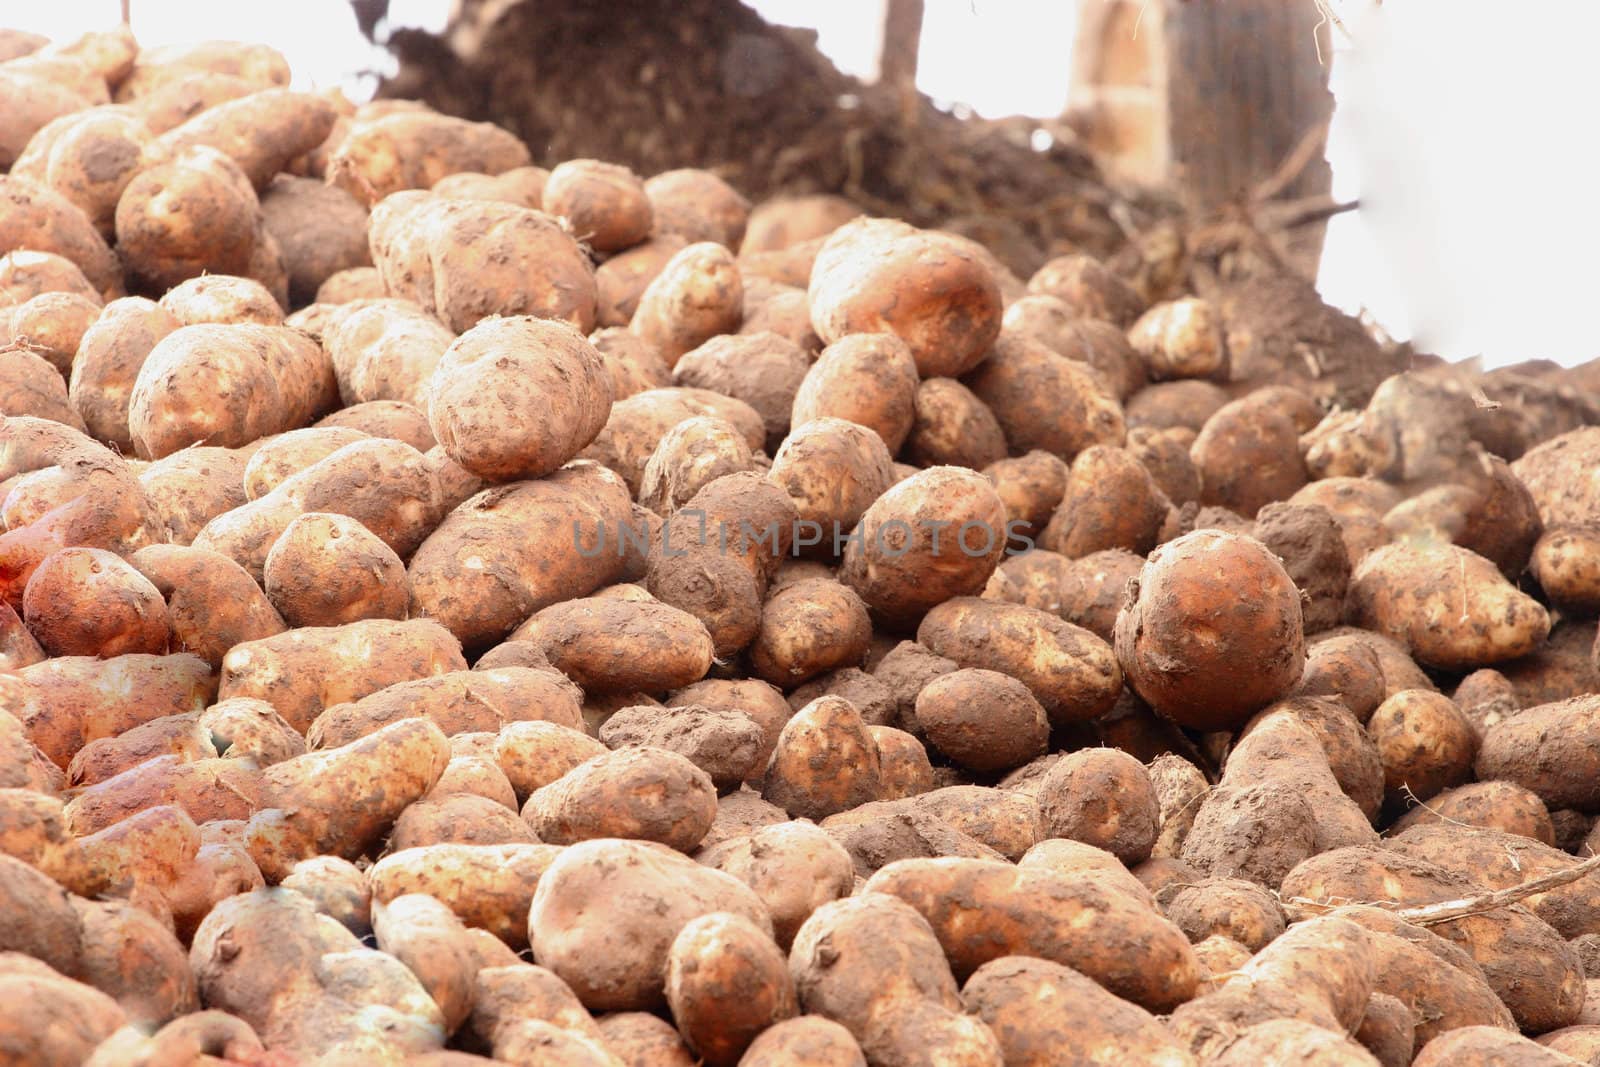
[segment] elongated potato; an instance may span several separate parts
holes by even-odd
[[[450,174],[465,171],[494,175],[530,164],[527,148],[513,135],[490,123],[477,123],[420,109],[400,111],[355,124],[327,161],[328,180],[370,206],[401,190],[428,189]]]
[[[497,734],[510,723],[547,722],[572,730],[583,729],[579,700],[570,683],[552,671],[525,667],[505,667],[485,669],[457,670],[414,679],[396,681],[360,698],[328,706],[306,730],[306,743],[313,748],[341,747],[404,718],[427,717],[448,736],[481,732]]]
[[[1109,647],[1091,633],[1038,609],[975,597],[952,598],[929,612],[917,630],[918,643],[937,655],[953,660],[959,666],[997,671],[1022,681],[1056,725],[1093,719],[1109,711],[1122,688],[1122,674]]]
[[[562,850],[558,846],[536,844],[471,845],[443,844],[389,853],[367,871],[373,898],[383,902],[408,893],[425,893],[446,904],[466,925],[490,932],[515,949],[526,947],[528,934],[527,913],[541,876]]]
[[[655,345],[670,367],[675,367],[681,356],[719,334],[734,333],[739,328],[743,307],[742,282],[732,255],[722,246],[707,241],[686,246],[670,259],[640,297],[639,304],[629,324],[629,330]]]

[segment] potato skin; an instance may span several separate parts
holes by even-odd
[[[758,675],[775,686],[792,687],[838,667],[858,665],[864,657],[871,634],[871,623],[866,606],[853,590],[832,579],[808,579],[788,584],[771,595],[762,608],[762,627],[750,649],[751,663]]]
[[[869,879],[865,892],[890,894],[910,904],[932,926],[957,976],[966,977],[986,963],[1007,955],[1032,955],[1074,968],[1118,995],[1153,1011],[1168,1011],[1192,997],[1198,978],[1197,964],[1190,945],[1181,932],[1154,909],[1118,888],[1098,883],[1092,876],[1069,876],[1043,867],[1017,867],[985,860],[948,858],[904,860],[890,864]],[[1118,951],[1104,952],[1077,933],[1090,914],[1109,939],[1119,930]],[[970,927],[972,901],[983,901],[984,929]],[[1139,952],[1121,947],[1139,944]]]
[[[977,593],[993,571],[1005,549],[1007,515],[992,485],[973,471],[950,467],[928,468],[889,489],[865,513],[845,551],[839,577],[858,593],[874,614],[892,625],[907,626],[947,599]],[[983,536],[970,537],[973,529]]]
[[[918,385],[914,399],[914,421],[904,449],[907,459],[920,466],[955,466],[980,469],[1004,458],[1006,454],[1006,438],[992,411],[962,383],[948,378],[927,378]]]
[[[1422,665],[1463,672],[1513,659],[1535,651],[1550,632],[1550,618],[1542,606],[1510,584],[1490,561],[1460,546],[1435,542],[1409,542],[1387,545],[1369,552],[1356,568],[1350,583],[1350,613],[1353,622],[1400,642]]]
[[[511,634],[510,640],[526,640],[545,653],[553,666],[569,676],[588,693],[655,692],[689,685],[703,677],[712,664],[712,641],[704,626],[688,612],[651,600],[629,600],[607,597],[587,597],[555,604],[534,614]]]
[[[486,930],[516,950],[526,946],[528,930],[526,917],[539,879],[561,851],[559,846],[540,844],[501,844],[495,845],[440,844],[389,853],[370,868],[366,875],[374,900],[386,901],[407,893],[425,893],[443,902],[469,927]]]
[[[680,851],[689,851],[702,840],[716,815],[716,790],[709,776],[685,757],[666,749],[641,746],[623,748],[589,759],[554,782],[535,791],[524,808],[524,816],[541,841],[566,845],[603,838],[626,838],[657,842]]]
[[[1530,707],[1488,728],[1483,735],[1474,766],[1480,781],[1505,780],[1524,787],[1539,797],[1552,810],[1569,807],[1591,812],[1600,806],[1600,763],[1600,695],[1582,695],[1562,701]]]
[[[429,417],[435,438],[450,458],[475,475],[493,483],[535,478],[551,473],[578,454],[603,429],[611,410],[611,379],[597,350],[577,331],[565,323],[517,315],[482,322],[455,340],[445,352],[431,375]]]
[[[289,627],[333,626],[365,619],[405,619],[411,596],[404,565],[396,553],[353,518],[309,511],[292,521],[273,545],[264,563],[263,581],[268,596]]]
[[[1122,445],[1126,435],[1124,416],[1108,381],[1090,366],[1064,357],[1036,340],[1002,335],[985,361],[965,380],[970,389],[993,413],[1012,452],[1019,454],[1038,449],[1050,452],[1068,461],[1085,448],[1095,444]]]
[[[23,345],[11,344],[0,348],[0,415],[16,415],[34,417],[62,423],[82,432],[86,430],[84,422],[72,405],[60,371],[46,359]]]
[[[1055,725],[1092,720],[1108,712],[1122,689],[1122,674],[1108,646],[1092,634],[1042,610],[975,597],[954,597],[928,612],[917,631],[918,644],[963,666],[997,671],[1024,682]]]
[[[961,766],[982,774],[1013,769],[1044,753],[1049,739],[1049,721],[1043,708],[1021,681],[992,670],[962,669],[937,677],[924,686],[916,697],[914,716],[930,745]]]
[[[93,548],[67,548],[46,558],[28,581],[23,600],[26,623],[50,656],[91,655],[109,657],[132,653],[160,654],[166,651],[168,628],[166,605],[158,590],[128,563],[113,553]]]
[[[44,185],[16,176],[0,176],[0,256],[22,248],[57,254],[74,263],[104,299],[109,300],[125,295],[119,262],[86,215],[74,204]]]
[[[809,293],[812,323],[820,339],[830,344],[851,333],[891,333],[905,341],[922,377],[957,377],[982,361],[1000,330],[1002,303],[998,285],[988,267],[962,245],[944,234],[919,230],[896,220],[863,218],[840,226],[824,242],[811,275]]]
[[[1082,451],[1072,460],[1061,501],[1038,539],[1041,547],[1074,559],[1117,547],[1143,556],[1155,547],[1170,505],[1144,466],[1129,451],[1109,445],[1094,445]]]
[[[1366,727],[1376,743],[1384,768],[1386,798],[1392,806],[1402,806],[1406,800],[1426,801],[1445,788],[1460,785],[1470,778],[1478,741],[1471,724],[1451,700],[1442,694],[1418,690],[1404,690],[1388,698],[1374,713]]]
[[[1213,530],[1198,530],[1158,548],[1145,565],[1116,624],[1116,656],[1131,686],[1161,714],[1182,725],[1202,729],[1228,729],[1292,688],[1303,672],[1305,655],[1300,598],[1282,565],[1255,539]],[[1247,678],[1240,675],[1235,666],[1242,661],[1257,665]]]
[[[649,1010],[665,1005],[663,977],[672,942],[691,920],[712,912],[730,912],[752,921],[763,933],[771,928],[761,901],[740,881],[653,844],[638,841],[596,840],[568,846],[541,876],[528,917],[529,937],[535,960],[563,978],[589,1010]]]
[[[1089,748],[1062,755],[1044,776],[1035,793],[1048,836],[1082,842],[1109,851],[1130,868],[1149,858],[1159,830],[1160,803],[1150,777],[1139,760],[1115,748]]]
[[[488,122],[476,123],[419,109],[399,111],[357,123],[327,161],[328,182],[348,191],[362,202],[371,205],[397,191],[430,188],[447,175],[465,171],[494,175],[530,164],[527,148],[513,135]]]
[[[810,702],[790,719],[779,735],[768,764],[763,789],[764,797],[793,816],[817,819],[876,800],[881,788],[881,768],[875,743],[855,707],[841,697],[825,696]]]
[[[541,197],[542,208],[550,214],[566,218],[574,233],[597,251],[606,252],[622,250],[640,242],[650,234],[654,220],[652,205],[643,181],[627,167],[591,159],[576,159],[563,162],[549,172]]]
[[[919,378],[916,363],[906,342],[891,334],[849,334],[828,345],[811,366],[794,397],[791,422],[796,427],[819,417],[841,418],[873,430],[882,439],[891,455],[897,453],[912,429]]]
[[[743,303],[742,281],[733,257],[724,247],[708,241],[688,245],[673,255],[645,289],[629,325],[629,330],[655,345],[671,369],[683,355],[718,335],[737,332],[742,317]]]
[[[735,252],[739,250],[751,210],[750,202],[714,173],[698,168],[681,168],[658,173],[643,183],[653,210],[655,234],[681,235],[692,241],[714,241]]]
[[[313,302],[325,281],[342,271],[372,265],[371,254],[366,238],[367,212],[364,205],[344,190],[314,179],[282,174],[270,179],[259,199],[265,228],[278,244],[287,267],[290,300],[297,306]]]
[[[1307,483],[1308,477],[1298,446],[1298,432],[1288,416],[1251,395],[1226,405],[1206,420],[1190,450],[1191,459],[1201,479],[1201,504],[1225,506],[1249,519],[1270,502],[1286,500]]]
[[[786,958],[768,933],[747,919],[734,914],[714,913],[692,920],[678,933],[669,951],[666,974],[666,997],[675,1021],[690,1045],[710,1065],[734,1065],[760,1032],[799,1013],[797,999]]]
[[[597,301],[596,322],[600,327],[619,328],[628,326],[646,289],[661,273],[669,261],[692,242],[682,236],[658,234],[608,258],[596,268]]]
[[[1154,1067],[1189,1067],[1195,1060],[1150,1013],[1111,994],[1074,969],[1045,960],[1010,955],[985,964],[974,972],[962,989],[963,1007],[993,1030],[1003,1050],[1007,1067],[1045,1067],[1056,1062],[1061,1049],[1078,1047]],[[1045,1011],[1045,1005],[1069,1006],[1068,1010]]]

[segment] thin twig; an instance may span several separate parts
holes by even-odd
[[[1257,203],[1278,198],[1299,177],[1310,164],[1322,155],[1331,124],[1331,118],[1316,123],[1306,130],[1294,147],[1284,158],[1271,176],[1258,185],[1252,198]]]

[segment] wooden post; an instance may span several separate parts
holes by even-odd
[[[924,13],[924,0],[886,0],[883,35],[879,59],[879,81],[893,90],[901,101],[901,113],[904,121],[913,123],[920,110],[917,99],[916,80],[920,40]]]

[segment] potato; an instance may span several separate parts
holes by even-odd
[[[80,414],[92,435],[129,453],[134,449],[128,426],[129,399],[140,368],[157,343],[181,325],[167,309],[144,298],[132,297],[111,301],[83,334],[72,362],[69,393],[73,408]]]
[[[1255,953],[1284,932],[1286,920],[1282,909],[1275,898],[1258,884],[1239,879],[1207,879],[1181,888],[1165,902],[1164,913],[1196,944],[1211,936],[1224,935]]]
[[[1073,559],[1113,548],[1122,548],[1143,556],[1154,548],[1169,505],[1148,472],[1129,452],[1113,446],[1097,445],[1085,449],[1074,458],[1066,482],[1063,499],[1040,536],[1040,546]]]
[[[762,608],[761,628],[750,651],[752,667],[761,678],[775,685],[791,687],[839,667],[857,665],[863,660],[872,627],[865,605],[852,589],[830,579],[808,579],[789,584],[771,595]]]
[[[263,567],[263,580],[268,597],[290,627],[335,626],[364,619],[405,619],[410,597],[404,564],[392,550],[357,521],[341,515],[307,512],[292,520],[270,549]]]
[[[1300,596],[1278,560],[1252,538],[1200,529],[1156,550],[1144,567],[1117,622],[1115,643],[1118,661],[1135,691],[1161,714],[1191,729],[1227,729],[1288,691],[1299,679],[1305,663]],[[1233,665],[1246,661],[1257,665],[1248,678],[1241,677]]]
[[[1004,550],[1007,534],[1005,509],[992,485],[976,473],[951,467],[936,467],[922,472],[886,491],[863,515],[844,552],[839,578],[854,589],[875,615],[894,625],[907,626],[944,600],[977,592],[993,571]]]
[[[553,215],[564,217],[579,239],[601,253],[630,248],[650,235],[654,221],[652,202],[641,179],[626,167],[590,159],[574,159],[560,164],[549,173],[542,194],[542,208]]]
[[[427,412],[433,375],[443,355],[455,339],[451,331],[417,304],[401,300],[385,300],[353,308],[336,316],[322,338],[334,370],[342,400],[346,405],[379,400],[405,401]]]
[[[753,207],[740,249],[741,256],[750,257],[761,253],[786,249],[827,235],[845,223],[861,214],[861,209],[842,196],[826,194],[770,198]]]
[[[623,708],[610,716],[599,729],[600,740],[612,750],[632,746],[647,746],[675,752],[689,759],[710,777],[720,793],[736,791],[744,780],[760,774],[763,766],[759,761],[765,747],[762,727],[742,711],[713,709],[690,704],[665,709],[654,704]]]
[[[159,527],[174,544],[188,546],[211,519],[248,502],[243,487],[244,470],[254,451],[254,445],[239,449],[195,445],[147,465],[137,478],[146,494]]]
[[[1007,955],[1032,955],[1074,968],[1118,995],[1155,1011],[1169,1010],[1192,996],[1198,977],[1196,959],[1182,933],[1155,910],[1127,892],[1098,882],[1090,876],[1064,874],[1038,866],[1015,868],[988,860],[951,859],[903,860],[886,867],[870,879],[864,892],[890,894],[910,904],[933,927],[956,975],[966,977],[986,963]],[[1119,944],[1116,951],[1104,952],[1091,940],[1084,939],[1081,930],[1091,923]],[[972,927],[971,901],[983,901],[984,929]],[[795,947],[798,954],[807,934],[803,927]]]
[[[1404,644],[1420,664],[1461,672],[1515,658],[1535,650],[1550,631],[1549,615],[1539,604],[1510,585],[1490,562],[1462,547],[1434,542],[1412,542],[1385,546],[1369,553],[1356,568],[1350,583],[1350,610],[1357,623]]]
[[[644,468],[663,436],[679,423],[690,417],[705,415],[723,418],[740,429],[752,450],[762,448],[766,432],[759,414],[743,402],[706,390],[669,387],[647,390],[615,403],[606,427],[582,455],[611,469],[624,479],[632,492],[638,493]]]
[[[1088,1062],[1132,1062],[1179,1067],[1195,1062],[1154,1016],[1108,992],[1073,969],[1044,960],[1017,956],[1000,958],[982,965],[967,981],[961,993],[964,1009],[983,1021],[998,1038],[1008,1066],[1043,1067],[1057,1062],[1064,1049],[1075,1049]]]
[[[550,215],[502,202],[442,199],[410,191],[380,202],[372,211],[367,235],[374,260],[388,294],[414,301],[453,332],[460,333],[493,315],[524,316],[564,320],[586,334],[594,327],[595,285],[592,266],[574,239]]]
[[[259,766],[268,766],[305,753],[305,740],[266,702],[247,697],[220,701],[206,709],[199,717],[198,726],[210,740],[218,756],[253,761]]]
[[[938,676],[921,689],[915,701],[915,719],[932,746],[956,763],[981,774],[1017,768],[1045,751],[1049,737],[1049,721],[1043,708],[1024,684],[1014,678],[989,670],[965,669]]]
[[[898,451],[911,431],[915,419],[918,390],[917,366],[907,345],[893,334],[850,334],[829,345],[810,368],[794,397],[792,423],[797,427],[819,417],[841,418],[875,431],[892,454]]]
[[[80,657],[56,657],[0,677],[0,696],[32,740],[54,764],[65,769],[75,753],[90,741],[117,735],[142,723],[165,716],[203,709],[215,694],[216,681],[206,663],[193,655],[156,656],[136,654],[103,660]]]
[[[592,333],[589,340],[601,354],[612,382],[614,403],[647,390],[671,387],[671,371],[653,344],[619,326],[611,326]]]
[[[1208,378],[1225,380],[1229,369],[1229,358],[1220,314],[1211,303],[1195,297],[1185,297],[1177,300],[1152,306],[1128,330],[1128,341],[1139,354],[1154,380]]]
[[[752,888],[768,908],[778,944],[787,949],[804,920],[823,903],[848,896],[854,887],[854,871],[849,854],[827,833],[805,820],[772,824],[702,850],[699,860],[737,877]]]
[[[328,415],[313,425],[312,429],[353,430],[371,437],[390,438],[401,441],[426,454],[437,447],[424,411],[407,402],[395,400],[374,400],[357,403]]]
[[[739,249],[751,210],[749,202],[717,175],[707,170],[684,168],[657,173],[644,183],[654,219],[654,233],[680,235],[691,241],[714,241],[734,251]]]
[[[818,819],[877,799],[881,789],[881,768],[876,747],[857,709],[840,697],[822,697],[805,706],[788,721],[779,736],[767,766],[763,795],[793,816]]]
[[[1367,721],[1386,696],[1387,688],[1379,656],[1370,643],[1347,635],[1336,635],[1311,642],[1304,672],[1294,692],[1296,696],[1333,697],[1345,704],[1360,722]]]
[[[123,295],[121,268],[106,242],[95,229],[91,220],[73,203],[47,187],[20,177],[8,176],[0,179],[0,258],[19,249],[56,254],[74,263],[103,299],[110,300]]]
[[[642,746],[628,747],[591,758],[532,794],[522,813],[541,841],[563,845],[601,838],[627,838],[658,842],[683,852],[694,848],[707,833],[716,813],[716,791],[710,777],[681,754],[666,749]]]
[[[153,1028],[199,1009],[194,977],[189,967],[185,948],[169,929],[148,913],[125,903],[73,901],[84,926],[84,981],[117,1001],[131,1023]]]
[[[1066,754],[1052,766],[1034,792],[1049,837],[1065,838],[1104,848],[1130,867],[1149,858],[1159,830],[1160,804],[1146,769],[1134,757],[1113,748],[1092,748]]]
[[[1193,463],[1189,451],[1194,435],[1186,429],[1160,430],[1143,427],[1129,429],[1126,447],[1129,453],[1145,467],[1158,487],[1174,505],[1181,507],[1192,502],[1197,503],[1201,493],[1200,476]]]
[[[1581,1061],[1546,1048],[1520,1035],[1488,1026],[1473,1026],[1452,1030],[1421,1047],[1413,1063],[1420,1067],[1442,1067],[1459,1064],[1463,1067],[1513,1063],[1530,1067],[1560,1067]]]
[[[330,705],[306,729],[306,741],[311,748],[343,746],[404,718],[424,717],[431,720],[448,736],[483,731],[494,733],[512,723],[535,721],[548,722],[570,730],[582,728],[576,693],[565,679],[551,671],[517,667],[478,670],[453,670],[413,679],[397,680],[355,700]]]
[[[780,283],[752,273],[741,263],[744,287],[741,333],[773,332],[788,339],[799,346],[814,359],[824,346],[811,325],[807,294],[804,288]]]
[[[982,365],[966,379],[973,393],[993,412],[1013,453],[1043,450],[1069,460],[1082,450],[1094,444],[1120,445],[1125,437],[1125,423],[1109,383],[1093,368],[1060,355],[1041,343],[1026,338],[1002,336]]]
[[[1505,780],[1532,791],[1551,809],[1573,807],[1591,812],[1600,806],[1600,795],[1593,786],[1600,769],[1588,765],[1597,750],[1590,740],[1600,722],[1600,697],[1582,696],[1563,701],[1531,707],[1486,729],[1475,762],[1479,780]]]
[[[443,1016],[420,982],[405,965],[387,954],[363,948],[353,934],[316,914],[310,901],[294,892],[271,888],[233,897],[219,904],[197,931],[191,957],[204,1002],[236,1015],[262,1035],[263,1044],[295,1059],[348,1054],[389,1063],[440,1048]],[[284,973],[293,976],[287,987],[281,983]]]
[[[545,653],[552,665],[590,692],[660,691],[687,685],[703,677],[711,664],[711,638],[702,624],[688,613],[652,600],[591,597],[557,603],[534,614],[511,635],[513,640],[526,640]]]
[[[741,1061],[742,1067],[865,1067],[866,1062],[855,1039],[846,1028],[819,1015],[806,1015],[773,1025],[752,1042]]]
[[[372,206],[390,194],[404,190],[430,188],[446,176],[465,171],[495,175],[530,164],[527,148],[513,135],[490,123],[476,123],[423,110],[403,110],[356,123],[327,161],[328,182],[346,190],[364,203]]]
[[[1600,561],[1600,532],[1593,525],[1556,527],[1545,531],[1533,549],[1530,570],[1551,601],[1565,612],[1582,616],[1600,614]]]
[[[284,630],[283,619],[244,569],[224,555],[177,545],[152,545],[134,554],[129,561],[166,599],[166,613],[174,647],[198,654],[215,668],[220,666],[227,651],[238,644],[272,636]]]
[[[1155,430],[1182,429],[1197,435],[1209,418],[1229,402],[1230,395],[1218,385],[1205,381],[1188,379],[1149,385],[1128,398],[1125,412],[1128,429],[1143,428]]]
[[[142,457],[159,459],[192,444],[211,441],[226,447],[239,447],[259,437],[304,425],[334,405],[338,389],[325,353],[305,336],[285,328],[250,324],[205,324],[178,328],[157,343],[140,369],[129,398],[129,430],[135,446]],[[221,392],[230,402],[212,410],[195,402],[195,391]]]
[[[1487,982],[1523,1028],[1543,1031],[1572,1023],[1582,1003],[1581,969],[1575,954],[1558,933],[1520,904],[1488,912],[1468,915],[1430,926],[1431,930],[1466,950],[1481,968]],[[1427,861],[1387,849],[1369,846],[1332,850],[1304,861],[1282,881],[1281,898],[1292,901],[1388,901],[1411,905],[1461,899],[1483,892],[1478,884]]]
[[[24,616],[28,627],[51,656],[88,655],[106,657],[135,653],[161,654],[166,651],[168,628],[166,606],[158,590],[134,568],[113,553],[98,549],[73,547],[48,556],[29,579],[24,595]]]
[[[915,397],[915,419],[905,446],[906,455],[916,463],[925,466],[963,466],[978,470],[1005,457],[1007,440],[989,408],[961,383],[945,378],[930,378],[919,384]]]
[[[697,1060],[672,1024],[654,1015],[642,1012],[617,1012],[606,1015],[598,1024],[605,1046],[629,1067],[695,1067]]]
[[[1303,596],[1303,630],[1309,635],[1338,625],[1342,620],[1351,570],[1350,558],[1338,523],[1331,514],[1319,506],[1271,503],[1257,513],[1254,536],[1283,561],[1286,571]]]
[[[650,843],[599,839],[566,848],[541,877],[528,918],[529,936],[535,959],[562,977],[590,1010],[648,1010],[665,1004],[665,969],[672,942],[691,920],[712,912],[730,912],[754,922],[763,933],[772,927],[756,894],[733,876],[707,868]]]
[[[768,1027],[798,1014],[797,998],[785,956],[765,930],[737,914],[712,913],[690,921],[676,936],[668,953],[665,985],[667,1000],[677,1024],[689,1044],[707,1064],[735,1065],[754,1038]]]
[[[1056,725],[1093,719],[1109,710],[1121,689],[1121,674],[1108,648],[1090,633],[1037,609],[972,597],[956,597],[931,610],[923,620],[916,634],[920,645],[963,666],[994,670],[1023,682]]]
[[[215,757],[219,754],[212,740],[200,725],[198,711],[161,717],[133,727],[113,737],[104,737],[88,743],[74,755],[67,768],[68,782],[74,786],[83,787],[95,785],[156,757],[169,754],[178,756],[183,762]]]
[[[474,845],[466,844],[442,844],[403,851],[392,851],[373,865],[367,875],[374,899],[386,901],[407,893],[425,893],[443,902],[469,927],[486,930],[517,950],[526,946],[528,933],[527,914],[539,879],[561,851],[557,846],[537,844]]]
[[[999,332],[1002,307],[998,285],[987,265],[949,235],[919,230],[896,220],[863,218],[838,227],[823,244],[810,277],[809,297],[813,327],[829,345],[850,333],[890,333],[905,341],[923,378],[960,376],[982,361]]]
[[[0,164],[9,169],[26,158],[28,144],[45,127],[82,109],[104,101],[104,83],[100,85],[100,99],[75,91],[73,87],[46,76],[42,70],[29,68],[26,56],[20,60],[12,60],[0,67],[0,87],[9,101],[15,101],[0,129]]]
[[[436,196],[476,199],[499,200],[534,209],[541,208],[543,190],[550,172],[541,167],[529,165],[514,168],[492,175],[468,171],[449,174],[433,183],[432,190]]]
[[[766,446],[775,451],[788,432],[796,393],[811,366],[808,355],[791,341],[776,334],[746,334],[712,338],[682,356],[673,368],[673,383],[681,387],[702,388],[743,400],[761,415],[766,432]]]
[[[1143,301],[1133,289],[1091,256],[1080,254],[1071,254],[1057,257],[1044,264],[1028,281],[1028,292],[1051,295],[1062,301],[1078,316],[1105,320],[1124,328],[1130,327],[1144,310]]]
[[[471,1012],[477,967],[460,921],[445,905],[425,894],[407,894],[372,905],[372,920],[378,948],[401,961],[416,975],[442,1012],[447,1031],[457,1030]]]
[[[41,355],[22,345],[15,344],[0,348],[0,398],[0,415],[15,415],[35,417],[65,424],[81,432],[87,430],[84,422],[70,402],[68,391],[59,370]]]
[[[748,715],[762,730],[762,741],[756,764],[751,773],[751,780],[757,780],[764,774],[767,763],[783,727],[794,713],[781,692],[771,685],[758,679],[729,680],[721,679],[706,679],[674,692],[666,702],[668,707],[696,705],[713,710],[735,711]]]
[[[579,730],[554,723],[534,721],[508,724],[500,730],[495,747],[495,758],[521,800],[543,786],[555,781],[586,760],[606,752],[606,746]]]
[[[170,80],[185,77],[198,71],[232,75],[263,88],[288,85],[290,78],[289,65],[282,54],[269,46],[230,41],[210,40],[191,44],[173,45],[141,50],[136,56],[132,71],[118,87],[118,101],[141,99]]]
[[[1064,357],[1088,364],[1101,372],[1112,386],[1119,400],[1125,400],[1149,383],[1142,358],[1117,326],[1104,320],[1079,317],[1068,304],[1054,296],[1043,293],[1032,293],[1008,301],[1002,332],[1042,343]]]
[[[475,984],[474,1003],[469,1029],[477,1042],[504,1056],[514,1043],[524,1039],[531,1046],[544,1043],[518,1037],[517,1031],[524,1022],[535,1021],[557,1028],[571,1036],[591,1039],[600,1037],[598,1026],[571,990],[557,975],[545,968],[519,962],[508,966],[480,971]],[[515,1057],[512,1062],[534,1062]]]
[[[985,467],[982,472],[995,486],[1001,498],[1014,531],[1011,547],[1013,551],[1026,551],[1048,522],[1066,494],[1069,467],[1057,457],[1044,451],[1034,450],[1020,457],[999,460]]]
[[[62,975],[45,963],[18,952],[6,951],[0,955],[0,994],[15,1006],[16,1014],[8,1017],[1,1032],[9,1055],[19,1063],[38,1064],[42,1067],[65,1067],[86,1062],[99,1044],[117,1031],[126,1022],[126,1014],[114,1000],[89,986]]]
[[[639,490],[639,503],[660,515],[668,515],[684,505],[704,486],[725,475],[753,469],[755,465],[751,450],[742,433],[726,420],[709,416],[698,416],[684,420],[667,432],[645,466]]]
[[[362,266],[340,270],[329,276],[316,290],[314,305],[341,305],[359,300],[385,298],[385,292],[381,277],[375,266]]]
[[[76,293],[43,293],[9,311],[9,322],[0,333],[7,343],[24,347],[43,357],[64,377],[69,375],[74,356],[84,334],[97,318],[101,310],[99,302]],[[0,309],[0,323],[7,318],[6,312]]]
[[[372,265],[371,255],[366,238],[367,212],[363,204],[344,190],[313,179],[281,174],[265,183],[260,202],[264,226],[282,251],[288,272],[290,298],[296,306],[313,301],[323,283],[340,271]]]
[[[724,247],[710,242],[700,242],[684,247],[672,256],[645,289],[629,324],[629,330],[655,345],[669,366],[674,368],[681,356],[718,335],[737,332],[742,314],[743,295],[741,279],[732,256]]]
[[[126,90],[119,86],[119,104],[128,108],[146,124],[151,134],[162,134],[180,125],[201,112],[219,104],[234,100],[271,86],[273,82],[257,81],[239,75],[179,66],[163,66],[161,83],[148,85],[134,96],[125,95]],[[288,84],[286,78],[278,84]]]
[[[1386,798],[1391,806],[1403,806],[1405,801],[1426,801],[1445,788],[1461,785],[1470,778],[1478,740],[1470,722],[1449,698],[1437,693],[1407,689],[1389,698],[1378,708],[1367,725],[1383,761]]]
[[[683,236],[667,234],[653,236],[611,256],[595,269],[597,292],[596,323],[603,327],[613,328],[626,327],[633,318],[644,292],[676,254],[692,243]]]
[[[1548,528],[1593,522],[1593,504],[1600,489],[1596,482],[1596,456],[1600,451],[1600,428],[1585,427],[1562,434],[1531,449],[1512,464],[1511,471],[1533,496],[1541,519]]]

